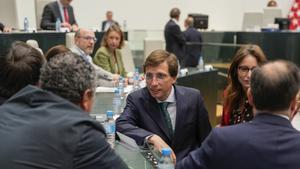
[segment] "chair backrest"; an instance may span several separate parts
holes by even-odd
[[[274,24],[275,17],[276,18],[282,18],[282,10],[279,8],[269,7],[271,8],[264,8],[263,11],[264,11],[263,16],[263,26],[268,26],[268,24]]]
[[[259,12],[245,12],[243,17],[243,21],[242,30],[245,31],[250,31],[256,29],[254,28],[259,28],[259,30],[262,26],[263,17],[263,13]]]
[[[45,6],[49,3],[55,1],[53,0],[35,0],[36,16],[36,28],[39,29],[40,29],[40,25],[42,17],[43,10]]]
[[[72,48],[75,44],[74,35],[75,37],[75,32],[69,32],[65,34],[66,37],[65,42],[66,40],[65,44],[67,48]]]
[[[128,41],[125,41],[125,44],[121,50],[122,57],[125,69],[128,72],[134,72],[135,70],[135,66],[133,58],[132,52],[129,45]]]
[[[164,40],[160,39],[151,39],[145,38],[144,41],[144,60],[146,59],[151,52],[157,49],[165,49],[165,44]]]
[[[43,51],[42,51],[40,47],[39,49],[39,45],[37,41],[33,39],[30,39],[26,41],[27,44],[36,49],[42,54],[43,54]]]

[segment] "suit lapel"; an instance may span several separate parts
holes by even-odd
[[[63,19],[61,15],[58,3],[57,1],[55,4],[54,2],[53,10],[55,14],[55,18],[56,16],[55,21],[58,16],[63,23]]]
[[[186,104],[184,104],[184,102],[183,98],[185,98],[184,93],[184,92],[174,85],[175,96],[176,100],[176,118],[174,134],[173,138],[178,138],[182,136],[180,133],[181,130],[185,130],[182,128],[182,124],[185,122],[184,117],[186,109]],[[172,140],[172,145],[176,144],[174,142],[175,139]]]
[[[146,97],[145,102],[146,100],[146,105],[145,103],[147,113],[148,113],[156,124],[161,129],[163,134],[164,134],[167,139],[168,137],[170,144],[172,139],[169,132],[168,133],[168,129],[164,121],[164,119],[163,115],[160,111],[159,106],[157,102],[150,94],[147,88],[145,88],[144,92],[146,93],[145,95]]]

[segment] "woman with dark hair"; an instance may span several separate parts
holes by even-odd
[[[224,92],[224,96],[223,113],[221,125],[232,125],[246,122],[252,120],[253,116],[253,112],[252,107],[248,102],[247,95],[247,91],[250,86],[250,78],[252,71],[256,66],[260,65],[267,61],[266,57],[260,47],[256,45],[248,44],[250,45],[245,45],[240,48],[235,55],[230,66],[228,73],[228,85]]]
[[[93,62],[97,65],[101,67],[105,70],[110,72],[114,74],[118,74],[124,77],[125,77],[127,73],[124,67],[124,66],[120,49],[124,46],[124,36],[122,31],[119,26],[112,24],[105,33],[103,38],[102,41],[101,46],[97,51],[93,59]]]

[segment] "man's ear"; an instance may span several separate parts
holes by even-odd
[[[84,91],[80,105],[83,110],[87,112],[91,112],[93,104],[94,94],[94,92],[90,89],[88,89]]]
[[[293,119],[294,115],[295,116],[299,109],[298,96],[299,95],[295,96],[292,100],[290,104],[290,108],[291,114],[290,115],[290,119]]]

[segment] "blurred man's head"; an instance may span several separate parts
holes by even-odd
[[[112,21],[113,19],[113,12],[111,11],[107,11],[106,13],[106,17],[107,21]]]
[[[94,47],[95,44],[97,40],[93,31],[88,29],[82,28],[75,33],[75,45],[80,48],[83,52],[88,55],[92,54]]]
[[[249,100],[254,104],[254,108],[259,111],[279,112],[288,111],[290,112],[287,115],[291,116],[293,112],[296,108],[297,103],[297,99],[296,97],[299,90],[300,84],[300,79],[299,68],[293,63],[286,61],[273,61],[275,62],[270,62],[260,67],[255,68],[252,74],[251,78],[251,82],[249,94],[251,95]]]
[[[192,27],[193,27],[194,23],[194,19],[191,17],[187,17],[185,20],[184,24],[185,28]]]
[[[173,8],[172,10],[171,8],[170,14],[170,18],[174,19],[179,20],[180,15],[180,11],[179,8]]]
[[[0,57],[0,96],[7,98],[11,97],[12,95],[16,93],[21,89],[29,84],[33,85],[37,85],[40,74],[40,69],[45,62],[45,58],[39,51],[34,48],[23,42],[18,41],[13,43],[7,55]]]
[[[67,52],[65,53],[61,53],[53,57],[42,67],[41,71],[40,80],[40,84],[41,88],[56,94],[80,106],[84,111],[90,112],[92,107],[95,89],[96,86],[95,71],[92,65],[84,60],[82,57],[71,52]]]

